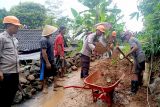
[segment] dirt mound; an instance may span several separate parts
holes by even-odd
[[[127,93],[130,91],[130,83],[133,72],[133,67],[131,63],[127,60],[125,59],[121,60],[119,59],[119,55],[114,53],[112,57],[113,58],[108,59],[104,59],[99,61],[96,66],[92,67],[90,70],[91,73],[95,71],[101,72],[101,77],[97,80],[95,82],[96,85],[103,86],[107,87],[108,86],[112,85],[121,77],[124,72],[125,74],[125,76],[123,80],[119,83],[118,87],[116,87],[113,97],[113,103],[114,101],[113,107],[121,107],[119,106],[126,107],[135,107],[133,106],[140,107],[145,107],[147,103],[147,88],[141,87],[138,92],[135,96],[131,96]],[[150,102],[151,106],[152,107],[156,106],[155,105],[153,100],[149,97]]]
[[[127,72],[130,73],[131,69],[131,64],[126,60],[125,59],[121,60],[119,58],[116,54],[114,57],[115,58],[101,60],[98,64],[90,69],[90,72],[92,72],[96,71],[101,72],[101,77],[99,79],[95,81],[95,84],[101,86],[109,86],[113,84],[117,81],[119,80],[122,75],[122,74]]]

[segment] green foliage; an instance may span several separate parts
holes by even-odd
[[[44,23],[46,25],[51,25],[55,26],[54,16],[50,15],[47,15],[45,20]]]
[[[139,12],[132,12],[134,13],[130,14],[131,18],[129,19],[133,19],[135,16],[137,20],[138,21],[140,14],[139,16]]]
[[[77,35],[85,31],[94,31],[95,29],[94,25],[100,22],[108,22],[112,24],[112,28],[109,32],[107,29],[106,33],[106,37],[107,36],[111,35],[111,33],[114,29],[117,33],[119,39],[120,37],[120,32],[122,32],[124,27],[124,23],[118,23],[123,17],[123,15],[120,15],[121,11],[122,10],[118,9],[116,5],[112,8],[109,7],[111,3],[111,0],[79,0],[82,4],[88,7],[88,10],[86,10],[82,12],[78,12],[74,9],[72,7],[71,11],[74,17],[73,23],[72,24],[72,28],[74,32],[75,36],[73,37],[79,36]]]
[[[75,9],[71,8],[71,11],[74,17],[77,17],[79,15],[77,11]]]
[[[118,63],[117,58],[112,58],[111,63],[113,65],[117,65],[117,61]]]
[[[143,47],[144,50],[146,55],[147,59],[150,59],[152,53],[153,55],[154,53],[154,57],[155,56],[159,55],[160,51],[160,17],[159,19],[160,4],[159,0],[145,0],[141,1],[138,7],[138,8],[143,16],[144,16],[143,23],[144,21],[144,26],[145,28],[143,32],[138,33],[138,38],[142,41]]]
[[[76,50],[78,52],[80,52],[82,48],[83,44],[83,41],[81,40],[78,41],[78,46]]]
[[[79,2],[83,4],[83,5],[88,7],[89,8],[94,8],[99,4],[107,0],[78,0]],[[110,1],[111,1],[112,0],[110,0]]]
[[[83,44],[83,41],[81,40],[78,41],[78,46],[75,51],[70,52],[68,55],[69,56],[74,56],[75,54],[80,52],[82,48]]]
[[[71,20],[72,19],[70,19],[66,16],[64,17],[62,17],[56,20],[56,22],[55,22],[57,26],[61,26],[62,25],[67,27],[68,28],[69,28]]]
[[[130,47],[128,43],[124,43],[123,46],[125,47],[122,48],[122,52],[126,55],[128,52],[129,54],[130,48]]]
[[[44,6],[43,5],[31,2],[25,2],[11,8],[10,13],[11,15],[15,15],[16,16],[20,19],[21,23],[26,25],[30,27],[28,28],[35,29],[41,27],[45,24],[44,23],[46,16],[46,10]]]
[[[8,15],[8,12],[4,9],[0,9],[0,29],[3,29],[4,27],[2,23],[3,22],[3,18]]]

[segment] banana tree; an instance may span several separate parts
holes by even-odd
[[[74,17],[74,21],[73,26],[75,32],[78,32],[77,34],[79,34],[79,32],[82,32],[83,32],[83,29],[87,29],[84,31],[94,31],[95,29],[94,25],[101,22],[109,22],[113,25],[111,31],[107,31],[106,35],[107,34],[108,35],[110,34],[112,30],[117,30],[115,31],[121,32],[123,30],[124,24],[125,23],[118,23],[120,24],[116,23],[123,18],[123,15],[120,15],[121,10],[119,10],[115,5],[113,8],[109,8],[109,6],[111,2],[111,1],[102,0],[98,1],[92,0],[94,1],[82,0],[78,0],[81,1],[86,7],[87,5],[89,9],[82,12],[78,12],[74,9],[72,8],[71,10]],[[91,3],[95,4],[96,2],[97,4],[92,6],[90,5]],[[76,37],[77,35],[75,36]]]

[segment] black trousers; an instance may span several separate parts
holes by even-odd
[[[16,93],[18,89],[19,79],[19,77],[18,73],[11,73],[9,74],[4,74],[4,80],[2,81],[0,81],[0,107],[11,107],[13,101]]]
[[[81,54],[81,67],[82,65],[81,70],[81,78],[88,76],[89,74],[90,61],[90,57],[89,57],[85,55]]]

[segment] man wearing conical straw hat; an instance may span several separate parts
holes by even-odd
[[[51,39],[52,35],[57,29],[56,27],[48,25],[46,25],[43,30],[42,33],[42,37],[40,41],[41,53],[40,57],[41,61],[40,79],[42,81],[43,89],[43,93],[47,94],[48,93],[47,89],[46,78],[51,76],[55,76],[57,74],[56,71],[57,71],[55,67],[54,68],[54,63],[53,48],[53,40]]]

